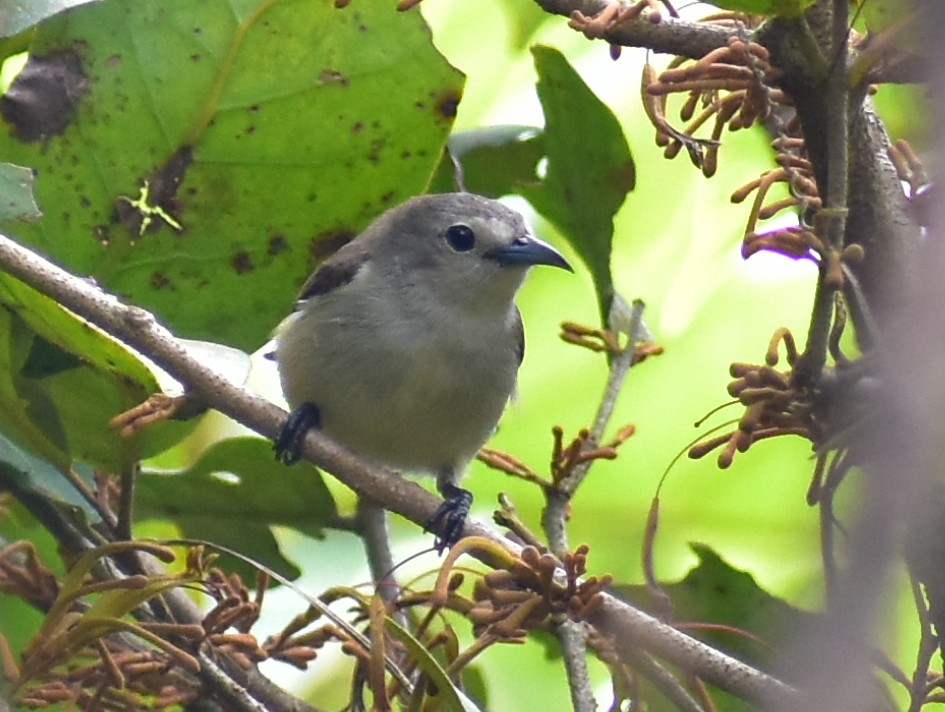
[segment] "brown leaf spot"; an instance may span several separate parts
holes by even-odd
[[[341,229],[327,231],[315,236],[310,241],[309,253],[316,262],[319,262],[332,254],[349,242],[355,237],[355,233],[349,230]]]
[[[169,278],[161,271],[156,271],[152,273],[149,281],[152,288],[156,290],[167,288],[172,288],[172,284]]]
[[[267,252],[271,256],[277,255],[288,249],[289,245],[285,235],[278,234],[271,237],[268,242]]]
[[[381,152],[387,143],[381,139],[376,139],[371,142],[370,150],[367,157],[368,161],[374,165],[377,165],[380,161]]]
[[[24,142],[34,142],[48,139],[63,132],[74,119],[80,100],[89,91],[89,83],[83,71],[81,59],[77,53],[71,50],[58,52],[43,56],[30,55],[26,65],[0,100],[0,115],[13,126],[15,137]]]
[[[241,275],[251,272],[255,269],[252,259],[249,253],[245,251],[239,251],[232,256],[231,261],[231,265],[236,273]]]
[[[460,93],[454,92],[447,92],[439,97],[436,103],[436,111],[438,116],[451,120],[456,116],[458,105],[462,97]]]

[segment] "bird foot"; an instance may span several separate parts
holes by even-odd
[[[291,412],[274,443],[274,449],[278,460],[287,465],[291,465],[300,459],[300,448],[308,429],[320,427],[321,420],[319,411],[316,405],[312,403],[304,403]]]
[[[466,519],[470,509],[473,498],[469,491],[448,483],[443,486],[441,490],[444,500],[424,526],[424,531],[436,533],[434,547],[438,554],[451,547],[461,538]]]

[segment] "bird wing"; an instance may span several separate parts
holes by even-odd
[[[518,365],[520,366],[523,361],[525,352],[525,336],[521,314],[517,306],[514,308],[515,324],[515,335],[517,340],[516,347],[518,358]]]
[[[350,282],[355,276],[363,264],[369,260],[369,255],[362,245],[355,243],[349,243],[321,264],[310,276],[303,285],[295,305],[295,311],[310,298],[325,294]]]

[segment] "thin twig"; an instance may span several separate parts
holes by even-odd
[[[364,544],[371,576],[382,598],[389,602],[397,599],[400,589],[393,575],[394,561],[391,551],[386,510],[375,501],[363,496],[358,499],[356,515],[357,531]]]
[[[610,359],[608,379],[595,419],[586,441],[590,447],[594,447],[601,442],[605,430],[610,420],[625,379],[634,361],[638,334],[642,328],[643,301],[636,300],[631,309],[626,346]],[[587,636],[581,625],[560,625],[556,632],[562,647],[566,673],[574,707],[576,712],[592,711],[596,708],[587,670]],[[577,488],[587,475],[593,460],[586,460],[574,468],[568,477],[556,483],[555,487],[546,490],[546,505],[542,514],[542,525],[548,539],[551,550],[560,557],[569,549],[566,523],[570,501]],[[614,333],[620,332],[616,324],[611,323],[606,326]],[[614,299],[614,304],[619,303],[619,297]],[[616,321],[612,314],[611,322]]]
[[[641,649],[633,651],[623,651],[627,657],[626,662],[632,666],[635,671],[648,680],[681,712],[706,712],[703,708],[690,694],[683,685],[671,672],[661,665],[650,655]]]
[[[920,638],[917,654],[916,666],[909,689],[910,701],[908,712],[919,712],[924,705],[929,691],[929,670],[932,657],[937,647],[937,639],[933,631],[927,603],[921,585],[912,571],[910,571],[910,584],[912,594],[919,620]]]
[[[125,462],[119,475],[120,479],[120,487],[119,510],[116,524],[114,528],[116,539],[121,540],[130,540],[132,536],[132,519],[137,470],[137,464],[130,465]]]
[[[80,495],[87,504],[95,510],[106,526],[114,530],[117,520],[113,513],[98,499],[94,493],[74,469],[70,468],[64,470],[63,474],[70,484]]]
[[[822,191],[825,206],[815,217],[815,231],[824,243],[828,252],[838,256],[844,246],[847,221],[849,177],[849,111],[848,28],[849,0],[832,0],[831,51],[832,59],[825,82],[826,148],[826,185]],[[826,362],[831,321],[834,309],[834,295],[843,285],[829,280],[826,260],[822,259],[805,351],[796,371],[803,383],[817,384]]]
[[[638,336],[642,329],[643,301],[637,300],[631,306],[627,329],[627,342],[624,348],[614,355],[610,360],[608,377],[600,403],[587,439],[588,446],[594,447],[602,441],[604,432],[611,418],[626,377],[634,362]],[[548,491],[548,499],[542,515],[542,526],[548,538],[550,549],[560,557],[569,547],[565,524],[568,506],[574,493],[587,475],[594,460],[587,460],[575,466],[567,478],[559,482],[556,487]],[[608,328],[615,333],[622,331],[613,324],[608,324]]]
[[[564,664],[574,712],[593,712],[598,708],[594,697],[587,666],[587,640],[588,632],[586,624],[569,619],[564,619],[552,630],[561,643]]]

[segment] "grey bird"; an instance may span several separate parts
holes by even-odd
[[[468,192],[418,196],[382,214],[359,235],[322,263],[305,283],[291,315],[277,328],[275,353],[285,397],[292,411],[275,444],[277,457],[287,464],[294,462],[306,430],[314,426],[370,460],[398,471],[435,474],[443,502],[425,528],[437,534],[435,546],[440,552],[460,538],[473,496],[457,484],[466,466],[493,431],[515,389],[517,372],[524,355],[524,329],[514,298],[530,266],[543,264],[574,271],[558,251],[532,235],[520,214],[498,202]]]

